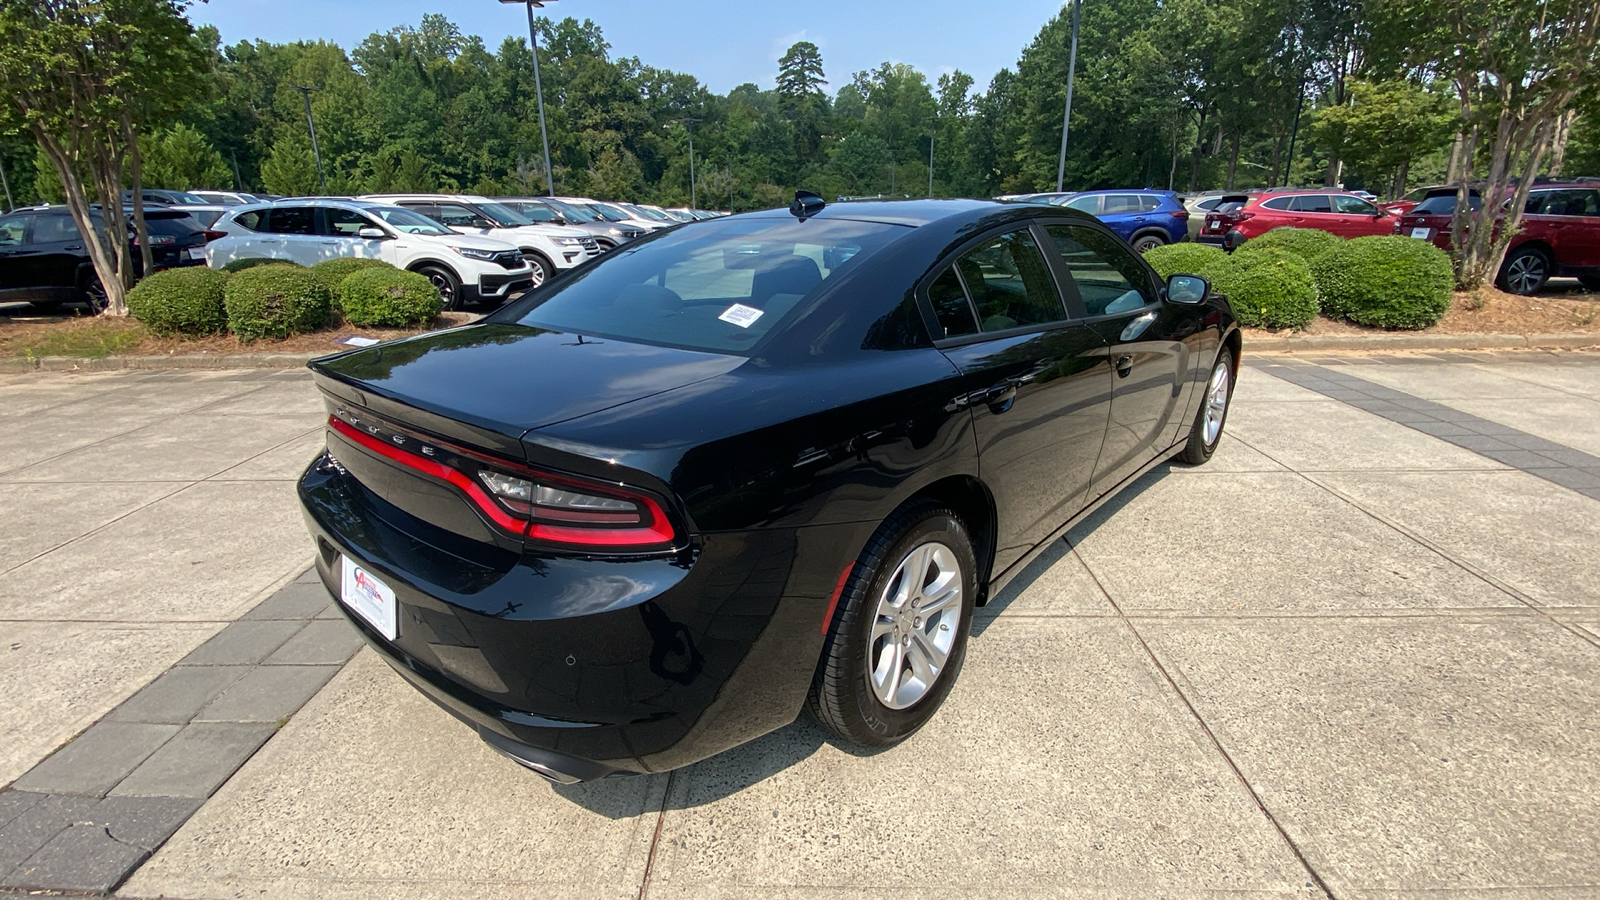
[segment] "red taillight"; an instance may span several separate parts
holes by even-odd
[[[208,243],[215,240],[228,236],[228,233],[214,230],[205,230],[203,233],[204,240]]]
[[[500,528],[528,539],[568,547],[633,550],[665,548],[675,544],[678,535],[659,503],[649,496],[608,485],[592,485],[503,462],[449,446],[450,452],[473,460],[473,475],[364,433],[333,415],[328,423],[336,432],[378,455],[454,486]]]
[[[1173,218],[1184,219],[1189,219],[1190,213],[1186,210],[1177,210],[1170,213]]]

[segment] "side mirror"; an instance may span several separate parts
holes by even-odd
[[[474,217],[469,222],[469,227],[490,229],[495,227],[494,223],[486,218],[480,217]]]
[[[1209,294],[1210,286],[1205,278],[1194,275],[1175,274],[1169,277],[1166,288],[1167,299],[1171,302],[1180,304],[1195,305],[1202,303]]]
[[[357,233],[358,238],[366,240],[383,240],[388,238],[389,236],[384,230],[374,226],[367,226],[359,229]]]

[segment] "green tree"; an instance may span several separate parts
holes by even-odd
[[[307,137],[289,136],[274,144],[261,169],[262,182],[269,193],[290,196],[301,196],[317,194],[319,186],[314,156]]]
[[[218,188],[231,184],[231,174],[224,159],[198,131],[187,125],[181,123],[164,133],[148,141],[149,149],[145,154],[145,183],[151,187],[184,190],[199,188]]]
[[[1375,82],[1356,79],[1348,84],[1348,103],[1322,109],[1311,131],[1318,143],[1332,148],[1357,172],[1392,196],[1403,194],[1410,166],[1422,156],[1443,149],[1458,124],[1446,98],[1406,80]]]
[[[0,0],[0,96],[0,130],[28,130],[56,170],[68,208],[84,236],[111,315],[126,315],[126,292],[135,274],[120,197],[125,163],[130,162],[135,186],[140,182],[139,134],[147,120],[176,105],[179,92],[191,90],[201,58],[181,0]],[[140,204],[135,203],[135,226],[144,238]],[[90,204],[100,204],[100,225],[91,218]]]
[[[874,135],[857,132],[847,136],[834,148],[831,159],[831,167],[844,183],[844,189],[851,194],[881,193],[889,187],[889,167],[892,162],[891,148],[884,140]]]

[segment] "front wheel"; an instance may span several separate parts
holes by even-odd
[[[1138,253],[1142,254],[1154,248],[1166,245],[1167,241],[1159,235],[1155,234],[1146,234],[1136,237],[1132,244],[1133,249]]]
[[[1551,263],[1545,252],[1533,247],[1524,247],[1513,252],[1505,260],[1498,279],[1501,288],[1511,293],[1522,295],[1533,295],[1544,287],[1551,273]]]
[[[547,280],[553,270],[550,262],[540,253],[530,250],[523,250],[524,256],[531,268],[532,288],[538,288]]]
[[[460,281],[453,272],[443,266],[435,265],[427,265],[415,271],[429,279],[439,291],[442,306],[444,310],[455,310],[459,308],[461,303],[461,288]]]
[[[930,502],[894,513],[877,530],[858,560],[841,594],[814,679],[808,705],[817,719],[839,737],[864,746],[887,747],[904,740],[929,721],[950,691],[962,665],[976,591],[976,561],[966,526],[951,510]]]
[[[92,272],[86,277],[82,289],[82,297],[93,315],[99,315],[105,312],[110,303],[108,295],[98,275]]]
[[[1218,356],[1211,373],[1187,443],[1179,458],[1188,465],[1202,465],[1211,458],[1219,442],[1224,428],[1233,390],[1234,374],[1231,351],[1225,347]]]

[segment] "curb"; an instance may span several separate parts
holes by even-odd
[[[1529,349],[1574,349],[1600,347],[1600,333],[1556,333],[1527,335],[1503,334],[1405,334],[1337,335],[1260,338],[1247,339],[1246,345],[1249,353],[1284,354],[1341,351],[1401,351]],[[34,372],[96,372],[130,370],[152,370],[294,369],[329,353],[301,353],[151,356],[113,356],[95,359],[48,357],[36,359],[0,359],[0,375]]]
[[[1600,333],[1554,333],[1526,335],[1506,334],[1400,334],[1332,335],[1246,339],[1245,348],[1252,353],[1294,353],[1340,351],[1461,350],[1528,349],[1571,349],[1600,347]]]

